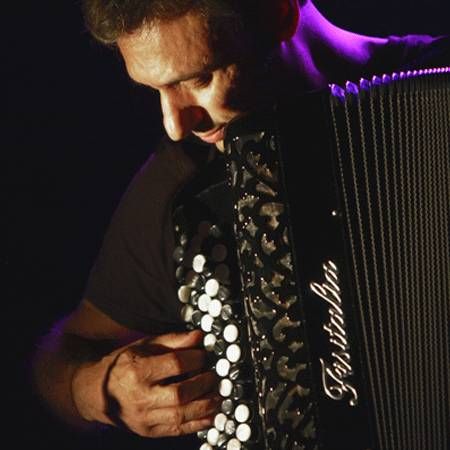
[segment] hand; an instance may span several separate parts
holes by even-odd
[[[151,437],[173,436],[192,433],[210,426],[220,403],[220,398],[216,391],[217,377],[212,371],[205,371],[206,353],[203,349],[196,348],[201,341],[202,333],[197,331],[186,333],[176,333],[141,339],[115,351],[96,364],[80,368],[73,378],[73,397],[78,410],[85,419],[123,426],[142,436]]]

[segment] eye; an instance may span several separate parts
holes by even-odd
[[[195,88],[203,88],[209,85],[211,81],[213,76],[212,73],[207,73],[203,74],[194,79],[193,82]]]

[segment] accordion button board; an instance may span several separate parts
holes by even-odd
[[[449,405],[450,227],[450,68],[440,68],[377,76],[341,86],[332,85],[325,91],[281,101],[265,111],[250,114],[229,124],[226,134],[226,154],[228,181],[234,215],[232,233],[206,217],[188,236],[182,226],[176,225],[177,248],[174,253],[181,313],[188,326],[205,330],[204,344],[211,357],[211,366],[221,378],[219,390],[224,399],[211,429],[199,434],[203,449],[314,450],[448,450]]]

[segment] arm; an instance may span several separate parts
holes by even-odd
[[[216,379],[212,372],[205,370],[205,352],[197,348],[201,340],[201,332],[169,334],[153,337],[144,337],[122,326],[104,314],[85,299],[76,311],[59,323],[44,340],[36,353],[34,361],[34,376],[37,391],[57,414],[67,422],[82,429],[89,429],[95,422],[124,426],[142,436],[155,437],[185,434],[194,432],[209,426],[219,401],[215,393]]]

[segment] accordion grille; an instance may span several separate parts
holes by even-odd
[[[373,429],[379,449],[435,450],[448,448],[449,402],[449,378],[450,256],[449,233],[450,201],[450,92],[449,73],[410,77],[397,83],[378,79],[373,80],[374,87],[366,90],[350,86],[339,96],[329,96],[337,153],[336,163],[345,218],[353,285],[356,299],[355,308],[364,350],[362,357],[367,370],[368,394],[373,411]]]

